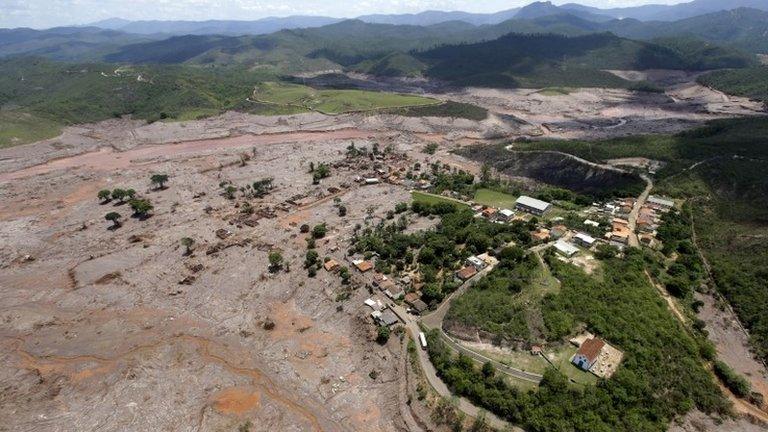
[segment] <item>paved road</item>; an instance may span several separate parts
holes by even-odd
[[[524,430],[513,425],[500,418],[492,413],[478,407],[464,397],[458,397],[457,409],[471,417],[476,418],[483,413],[487,422],[493,427],[499,430],[509,428],[517,432],[524,432]],[[426,351],[422,349],[417,349],[419,362],[423,372],[427,380],[437,393],[443,397],[450,399],[454,397],[454,395],[443,381],[437,376],[437,372],[430,360]],[[406,329],[410,334],[412,338],[418,345],[420,329],[416,321],[400,306],[390,307],[400,319],[405,322]]]

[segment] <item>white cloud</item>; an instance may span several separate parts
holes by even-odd
[[[27,26],[41,28],[60,25],[83,24],[108,18],[117,17],[133,20],[192,20],[225,19],[252,20],[268,16],[305,15],[322,15],[340,17],[351,17],[374,13],[414,13],[426,10],[460,10],[474,12],[492,12],[529,4],[529,0],[363,0],[146,0],[0,0],[0,27],[16,27]],[[682,0],[584,0],[580,3],[599,7],[630,6],[651,3],[676,3]]]

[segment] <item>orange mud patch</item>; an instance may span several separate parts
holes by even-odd
[[[213,405],[216,410],[223,414],[242,415],[259,407],[261,397],[259,393],[252,390],[240,387],[232,387],[217,393],[214,397]]]
[[[310,318],[300,313],[292,300],[286,303],[280,303],[272,306],[272,319],[276,324],[275,329],[270,332],[270,337],[275,341],[292,342],[297,350],[309,353],[315,360],[324,360],[331,349],[337,351],[351,348],[351,342],[349,338],[321,330],[315,327],[315,322]]]
[[[11,220],[23,217],[34,216],[41,216],[46,223],[50,223],[69,214],[73,205],[81,202],[90,200],[96,202],[96,196],[99,190],[103,188],[104,183],[97,181],[88,181],[75,187],[69,186],[64,186],[64,190],[42,189],[48,192],[32,199],[26,196],[20,196],[15,200],[11,200],[0,208],[0,220]]]
[[[309,215],[309,213],[305,211],[297,211],[290,214],[286,217],[281,219],[280,223],[281,227],[288,229],[298,226],[305,222]]]
[[[209,140],[189,141],[175,144],[144,145],[123,152],[119,152],[110,147],[104,147],[96,151],[85,153],[75,156],[53,160],[45,163],[9,173],[0,174],[0,182],[4,182],[48,173],[53,171],[77,168],[95,172],[111,171],[156,163],[154,159],[194,154],[199,152],[251,147],[261,145],[328,140],[356,139],[374,137],[377,133],[355,129],[342,129],[333,131],[311,132],[296,132],[275,134],[253,135],[247,135]]]
[[[249,378],[253,387],[270,399],[280,404],[289,411],[302,418],[307,424],[307,431],[346,430],[328,418],[319,417],[317,413],[322,412],[322,406],[308,406],[300,403],[283,394],[283,390],[259,369],[252,366],[244,366],[231,360],[249,358],[248,353],[235,353],[229,348],[202,337],[190,335],[178,335],[137,346],[110,357],[102,357],[95,355],[57,356],[37,356],[24,350],[24,340],[17,338],[8,338],[15,341],[15,348],[10,349],[19,357],[18,367],[34,371],[44,376],[50,374],[61,374],[69,377],[74,381],[90,378],[116,369],[125,359],[156,350],[161,347],[179,342],[186,346],[192,346],[203,361],[208,363],[217,364],[232,374]],[[247,406],[252,397],[236,398],[230,393],[233,409],[239,405]]]

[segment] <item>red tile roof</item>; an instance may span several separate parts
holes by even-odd
[[[457,276],[462,280],[466,280],[472,277],[476,274],[477,274],[477,270],[475,267],[471,266],[466,266],[457,272]]]
[[[598,338],[593,338],[585,341],[581,346],[577,352],[577,354],[582,355],[587,358],[590,363],[594,362],[596,360],[602,349],[605,345],[604,341]]]

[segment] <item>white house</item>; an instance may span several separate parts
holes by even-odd
[[[579,249],[574,245],[568,242],[562,240],[558,240],[554,245],[557,252],[566,257],[569,258],[573,256],[579,252]]]
[[[597,361],[602,350],[605,345],[604,341],[598,338],[592,338],[583,342],[576,353],[571,360],[573,364],[588,372]]]
[[[574,236],[574,242],[586,248],[590,248],[595,244],[596,240],[596,239],[584,233],[579,233]]]
[[[550,203],[526,196],[520,196],[516,202],[516,208],[521,211],[527,212],[535,215],[540,216],[547,212],[550,209],[551,205]]]

